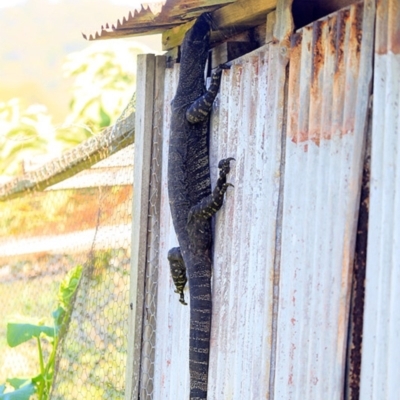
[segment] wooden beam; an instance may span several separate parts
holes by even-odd
[[[246,30],[259,25],[265,22],[265,18],[267,13],[275,9],[277,4],[277,0],[237,0],[236,2],[220,8],[212,13],[214,27],[214,31],[211,36],[211,42],[218,42],[241,31]],[[162,35],[162,42],[163,50],[169,50],[181,44],[187,29],[188,31],[195,21],[193,21],[165,31]]]
[[[176,47],[181,45],[185,34],[194,24],[195,20],[189,22],[175,27],[165,31],[162,35],[162,50],[170,50]]]
[[[236,2],[217,10],[213,14],[213,19],[218,29],[220,30],[232,28],[236,30],[242,28],[247,29],[262,24],[265,20],[266,14],[276,8],[277,0],[237,0]]]

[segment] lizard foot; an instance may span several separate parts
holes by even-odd
[[[218,68],[222,70],[225,69],[230,69],[231,67],[232,66],[228,63],[222,63],[224,64],[219,64]]]
[[[223,70],[226,70],[231,68],[232,67],[228,64],[226,63],[224,64],[219,64],[215,69],[213,73],[214,76],[216,77],[220,77],[222,73]]]
[[[179,302],[184,305],[187,305],[184,298],[184,289],[187,282],[186,269],[182,255],[179,247],[173,248],[168,252],[168,259],[170,266],[170,272],[174,283],[176,288],[175,293],[178,293],[180,296]]]
[[[219,161],[218,167],[221,171],[220,172],[220,176],[221,178],[225,178],[226,176],[230,171],[230,162],[235,160],[235,159],[231,157],[229,158],[223,159]]]

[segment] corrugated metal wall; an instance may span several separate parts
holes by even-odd
[[[275,67],[279,61],[277,52],[267,46],[255,54],[244,57],[224,73],[220,94],[215,104],[211,134],[211,161],[213,181],[216,181],[218,159],[229,157],[236,158],[229,179],[236,188],[228,190],[224,207],[217,215],[216,226],[213,279],[213,318],[209,394],[209,398],[262,398],[268,391],[271,342],[273,268],[275,249],[275,229],[279,191],[281,151],[281,125],[276,114],[276,92],[284,88],[279,87],[279,80],[274,80]],[[167,161],[165,156],[163,164],[162,187],[161,240],[159,282],[169,283],[159,286],[157,316],[157,337],[156,352],[155,399],[188,398],[188,341],[189,309],[180,304],[172,286],[166,255],[169,249],[177,244],[171,221],[168,202],[166,173]],[[177,64],[173,70],[167,70],[165,101],[167,105],[174,95],[179,69]],[[167,113],[164,125],[164,155],[168,152],[169,118]]]
[[[212,157],[215,177],[217,161],[230,155],[236,159],[230,178],[235,187],[229,191],[224,207],[216,218],[213,287],[213,323],[210,374],[209,397],[230,399],[251,398],[263,398],[269,389],[269,377],[272,339],[273,281],[277,212],[278,208],[282,144],[279,117],[275,114],[277,103],[276,97],[283,88],[278,78],[275,82],[274,72],[279,62],[277,49],[266,46],[261,52],[241,58],[225,76],[214,116],[211,141]]]
[[[400,4],[398,0],[380,0],[377,9],[374,69],[373,121],[371,159],[370,206],[366,285],[361,382],[361,399],[400,399],[399,383],[400,379],[400,314],[399,310],[400,286]]]
[[[287,12],[291,4],[290,0],[278,3],[286,6],[277,12],[275,35],[278,41],[236,60],[229,71],[224,71],[220,93],[214,105],[210,142],[212,178],[215,182],[219,158],[235,157],[229,180],[236,186],[229,189],[224,206],[215,218],[215,238],[213,284],[213,312],[209,380],[209,399],[339,399],[343,394],[348,317],[355,241],[372,71],[373,30],[375,9],[373,0],[352,6],[302,29],[288,38],[291,27]],[[157,231],[143,223],[135,236],[137,240],[151,230],[155,251],[145,250],[159,256],[157,276],[144,278],[146,268],[141,263],[134,281],[138,284],[139,297],[135,300],[136,316],[144,326],[152,320],[151,337],[141,337],[137,328],[133,328],[135,355],[146,340],[156,348],[142,356],[150,369],[140,372],[142,397],[161,400],[188,398],[189,389],[188,356],[189,309],[178,302],[170,275],[166,256],[169,249],[177,244],[169,209],[166,178],[170,114],[169,106],[177,85],[179,64],[165,71],[163,119],[153,129],[152,136],[136,132],[149,147],[157,129],[162,129],[161,147],[162,151],[160,186]],[[142,278],[147,287],[154,287],[151,278],[158,282],[157,293],[151,296],[151,308],[144,300]],[[148,175],[147,167],[135,162],[136,171]],[[131,373],[136,376],[140,362],[137,358]],[[136,399],[137,387],[126,397]]]
[[[228,191],[225,205],[216,218],[213,287],[213,321],[209,391],[211,398],[240,399],[259,399],[268,395],[272,381],[275,399],[304,399],[339,398],[343,387],[344,359],[351,276],[364,145],[367,104],[371,66],[372,41],[362,37],[363,24],[372,24],[370,16],[365,19],[363,5],[356,5],[305,28],[293,36],[289,72],[287,138],[283,141],[276,113],[278,93],[283,90],[282,83],[274,79],[277,69],[285,69],[280,63],[276,46],[266,46],[261,50],[241,58],[224,75],[219,97],[214,108],[211,136],[211,164],[214,178],[218,160],[228,156],[237,159],[229,178],[236,188]],[[181,306],[174,292],[165,255],[176,243],[168,206],[166,174],[167,161],[165,156],[162,171],[161,238],[159,282],[170,282],[159,286],[158,292],[155,395],[157,399],[185,398],[188,390],[187,356],[188,352],[188,308]],[[273,342],[274,269],[276,261],[276,238],[282,228],[279,297],[276,355],[270,353]],[[174,94],[178,75],[178,65],[172,70],[167,70],[165,104],[169,104]],[[166,113],[164,123],[164,154],[168,153],[169,117]],[[277,214],[282,173],[284,177],[282,216]],[[275,380],[270,378],[272,356]],[[284,165],[281,152],[286,141]]]
[[[224,71],[220,93],[214,105],[210,137],[210,159],[213,182],[217,177],[217,165],[220,158],[231,157],[236,159],[228,179],[236,186],[228,191],[223,209],[218,213],[215,223],[215,243],[213,281],[213,318],[210,361],[209,398],[241,399],[265,397],[270,385],[270,361],[273,342],[273,295],[277,216],[281,176],[282,139],[284,108],[284,90],[287,56],[281,45],[267,46],[236,61],[229,71]],[[168,250],[177,244],[170,215],[167,191],[167,160],[164,156],[161,179],[161,202],[159,278],[157,310],[157,327],[154,384],[154,399],[173,399],[188,398],[189,388],[188,357],[189,309],[180,304],[174,290],[166,257]],[[175,93],[180,65],[175,65],[174,69],[166,69],[164,104],[169,104]],[[167,107],[164,115],[163,154],[168,154],[170,111]],[[277,26],[277,35],[285,39],[285,27]],[[280,14],[284,17],[288,15],[287,7],[281,7]]]
[[[285,166],[284,201],[282,224],[282,254],[280,268],[280,284],[275,399],[341,399],[343,387],[349,304],[362,172],[370,83],[372,72],[372,35],[362,33],[373,30],[373,15],[361,2],[303,28],[292,36],[292,49],[289,66],[288,119]]]

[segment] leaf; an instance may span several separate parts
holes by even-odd
[[[10,384],[14,389],[18,389],[19,388],[25,384],[31,382],[31,379],[23,378],[10,378],[5,381]]]
[[[71,302],[73,296],[76,290],[80,280],[82,272],[82,266],[79,265],[69,271],[67,275],[63,280],[60,285],[59,293],[58,295],[61,307],[63,307],[65,311],[68,309]]]
[[[7,323],[7,342],[10,347],[15,347],[33,338],[39,338],[40,334],[43,333],[50,337],[54,337],[54,328],[49,326],[41,325],[37,325],[25,323]]]
[[[53,320],[54,318],[54,323],[56,331],[56,335],[58,335],[58,333],[64,320],[64,318],[66,314],[66,312],[64,308],[60,306],[56,310],[52,312]]]
[[[32,396],[35,392],[36,394],[36,388],[34,384],[33,384],[31,380],[27,380],[30,382],[27,384],[12,392],[11,392],[0,394],[0,400],[29,400],[31,395]]]

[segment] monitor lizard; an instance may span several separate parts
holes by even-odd
[[[200,16],[192,27],[185,35],[181,49],[180,71],[176,94],[171,104],[171,120],[168,162],[168,193],[173,223],[180,247],[171,249],[168,255],[173,279],[180,297],[180,303],[185,304],[183,290],[186,283],[186,271],[189,279],[190,310],[189,360],[190,382],[190,400],[207,399],[208,371],[212,305],[211,293],[212,243],[211,218],[222,206],[225,192],[231,184],[226,182],[226,176],[230,170],[230,163],[234,158],[223,159],[219,163],[219,178],[213,191],[211,189],[209,161],[209,115],[220,84],[222,69],[227,67],[222,65],[213,73],[209,90],[205,88],[205,68],[210,46],[211,14],[205,13]]]

